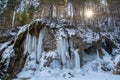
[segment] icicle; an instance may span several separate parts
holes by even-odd
[[[75,59],[75,70],[81,69],[80,68],[80,57],[78,53],[78,50],[76,50],[74,51]]]
[[[58,60],[53,60],[53,61],[50,66],[51,66],[52,69],[60,69],[61,67],[61,65],[60,65]]]
[[[65,56],[65,46],[64,42],[65,44],[64,39],[62,39],[61,42],[61,55],[63,64],[65,64],[66,61]]]
[[[31,53],[32,47],[32,43],[31,45],[32,41],[32,37],[28,32],[28,42],[27,43],[28,53]]]
[[[98,48],[97,50],[97,58],[98,62],[100,62],[100,58]]]
[[[33,39],[32,42],[32,51],[37,52],[37,39],[34,35],[32,38]]]
[[[27,53],[27,51],[30,55],[32,48],[32,43],[31,45],[32,41],[32,37],[29,33],[28,31],[25,42],[24,43],[24,50],[25,48],[24,53]]]
[[[64,51],[65,53],[64,49],[64,45],[63,40],[61,36],[59,36],[57,42],[57,52],[59,53],[59,57],[61,57],[62,61],[63,66],[64,65],[66,60],[65,57]]]
[[[40,59],[40,64],[38,69],[42,69],[43,68],[46,61],[45,58],[45,54],[44,52]]]
[[[42,29],[39,34],[38,44],[37,49],[37,61],[39,61],[41,56],[42,51],[42,47],[43,41],[45,31],[46,30]]]
[[[70,68],[70,58],[68,50],[69,44],[68,45],[68,40],[64,38],[61,36],[59,36],[57,42],[57,53],[59,53],[59,58],[60,56],[63,66],[62,64],[62,68]]]
[[[74,68],[74,55],[73,57],[74,53],[73,42],[71,41],[69,41],[70,51],[71,51],[70,56],[70,68]]]
[[[24,42],[24,54],[26,54],[28,50],[27,42],[28,40],[28,35],[27,33],[26,40]]]

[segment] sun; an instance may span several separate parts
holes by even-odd
[[[87,10],[85,11],[85,15],[88,19],[89,18],[93,17],[93,11],[91,10]]]

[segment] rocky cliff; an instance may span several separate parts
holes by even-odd
[[[0,75],[4,78],[9,79],[17,77],[17,75],[21,75],[22,72],[28,72],[30,76],[31,75],[35,73],[35,71],[40,71],[44,69],[46,67],[53,69],[70,69],[81,70],[84,66],[86,64],[97,59],[98,66],[94,66],[93,71],[98,69],[99,66],[102,71],[113,71],[114,74],[120,74],[119,70],[120,64],[119,66],[120,61],[120,57],[119,56],[117,60],[115,60],[117,55],[120,55],[119,50],[119,45],[118,45],[116,40],[112,35],[107,32],[102,32],[98,27],[81,25],[75,26],[70,20],[62,19],[57,23],[56,22],[52,22],[46,19],[37,19],[26,25],[22,27],[21,28],[15,38],[7,36],[9,37],[2,36],[0,42]],[[6,40],[3,39],[5,38]]]

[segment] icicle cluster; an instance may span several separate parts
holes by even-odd
[[[73,42],[68,38],[72,36],[70,35],[75,35],[75,31],[71,32],[74,34],[69,34],[69,29],[67,30],[65,31],[63,28],[59,29],[55,35],[56,45],[56,50],[45,52],[43,46],[44,35],[46,35],[45,28],[42,28],[39,33],[39,36],[38,37],[34,36],[29,33],[29,28],[28,30],[25,41],[24,42],[24,54],[28,53],[28,55],[24,68],[24,70],[32,70],[41,69],[45,67],[49,67],[55,69],[73,69],[80,70],[80,57],[78,51],[78,50],[73,48]],[[67,31],[67,33],[65,32]]]

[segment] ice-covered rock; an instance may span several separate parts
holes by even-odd
[[[89,67],[86,71],[90,69],[94,71],[104,70],[105,71],[110,71],[113,67],[113,62],[111,57],[112,53],[117,47],[110,36],[102,35],[95,30],[98,30],[91,27],[86,27],[80,26],[76,28],[74,25],[70,25],[68,20],[64,19],[57,23],[50,23],[50,21],[46,19],[37,19],[26,25],[21,28],[16,37],[14,43],[12,43],[12,49],[6,42],[4,45],[0,45],[0,50],[1,50],[7,47],[10,50],[5,49],[3,54],[2,52],[3,58],[7,59],[7,67],[9,64],[8,70],[10,73],[8,74],[12,77],[16,76],[18,74],[19,78],[23,76],[25,77],[25,75],[24,75],[27,71],[26,77],[26,79],[28,75],[30,77],[38,72],[45,70],[46,68],[53,69],[60,69],[62,70],[67,69],[71,69],[76,71],[74,72],[78,72],[82,71],[81,66],[85,67],[84,65],[88,64],[90,60],[92,64],[91,66],[89,63],[88,67]],[[110,50],[106,49],[110,46]],[[90,58],[85,57],[83,57],[87,55]],[[71,75],[73,74],[69,74],[69,76]]]

